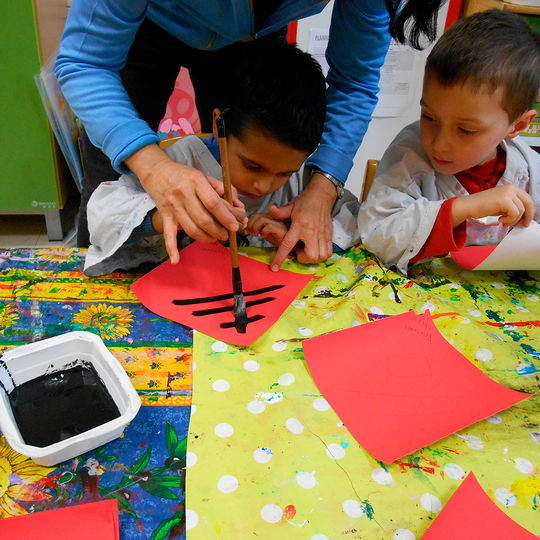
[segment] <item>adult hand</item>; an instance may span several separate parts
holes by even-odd
[[[488,216],[499,216],[499,222],[510,226],[520,222],[525,226],[529,226],[534,214],[534,205],[531,196],[523,190],[512,184],[506,184],[473,194],[457,198],[452,205],[452,219],[454,227],[469,218],[482,218]]]
[[[175,162],[162,150],[156,145],[149,145],[141,149],[125,160],[128,167],[138,176],[144,189],[154,201],[161,217],[166,248],[172,264],[177,264],[179,257],[176,237],[178,230],[182,230],[193,239],[203,242],[211,242],[217,240],[227,240],[229,231],[237,231],[247,223],[244,205],[238,198],[237,191],[233,187],[233,206],[223,199],[224,191],[222,182],[195,169]]]
[[[331,213],[337,197],[336,187],[326,178],[315,172],[304,191],[286,206],[270,208],[270,213],[275,219],[284,220],[291,219],[290,229],[283,239],[271,263],[272,271],[278,271],[288,255],[295,249],[298,261],[305,264],[326,260],[332,253],[332,228]],[[303,243],[303,247],[298,246],[299,241]]]

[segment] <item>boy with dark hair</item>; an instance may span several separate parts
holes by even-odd
[[[518,224],[528,226],[532,219],[540,221],[540,156],[516,137],[527,128],[537,113],[532,108],[540,86],[540,39],[520,16],[498,10],[488,10],[460,20],[447,30],[433,48],[427,59],[421,103],[421,119],[401,131],[384,154],[371,190],[359,213],[359,226],[364,245],[389,265],[394,265],[405,274],[409,264],[431,257],[439,256],[472,244],[486,245],[499,243],[511,226]]]
[[[291,45],[267,46],[263,43],[257,47],[246,48],[248,56],[240,71],[230,65],[230,78],[236,82],[234,93],[225,89],[213,112],[213,136],[206,139],[193,136],[183,138],[165,150],[175,162],[198,169],[222,194],[220,158],[216,122],[223,114],[227,127],[228,157],[231,182],[240,205],[244,206],[248,216],[246,241],[249,245],[262,246],[279,245],[288,230],[287,224],[273,217],[276,206],[285,205],[300,193],[310,180],[311,172],[303,163],[316,148],[322,133],[325,115],[325,80],[318,63],[308,54]],[[126,174],[117,181],[102,183],[91,197],[88,206],[88,218],[91,245],[86,256],[85,272],[90,275],[99,275],[119,269],[132,269],[145,262],[158,263],[167,258],[163,233],[163,217],[134,174]],[[357,225],[358,199],[347,191],[336,204],[333,213],[333,243],[342,250],[359,241]],[[179,247],[183,247],[192,241],[187,229],[178,232]]]

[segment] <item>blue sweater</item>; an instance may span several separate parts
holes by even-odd
[[[251,0],[73,0],[68,16],[56,63],[56,75],[67,99],[76,114],[82,121],[92,142],[107,154],[116,170],[126,172],[124,160],[142,147],[159,141],[157,135],[137,114],[121,84],[118,72],[125,64],[129,49],[142,20],[147,17],[191,47],[202,49],[217,49],[239,40],[254,38],[274,31],[290,22],[322,11],[329,0],[285,0],[265,22],[263,29],[255,34]],[[384,0],[335,0],[327,56],[330,69],[328,74],[327,115],[321,144],[308,161],[345,182],[353,163],[353,159],[365,133],[377,100],[379,73],[390,42],[389,19]]]

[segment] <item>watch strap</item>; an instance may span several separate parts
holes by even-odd
[[[337,199],[341,199],[343,197],[345,190],[344,191],[343,183],[329,173],[326,172],[318,168],[312,168],[312,174],[316,173],[320,174],[326,178],[333,183],[336,189],[337,193]]]

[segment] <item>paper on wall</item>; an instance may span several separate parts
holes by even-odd
[[[410,102],[413,90],[415,59],[415,52],[411,47],[400,44],[392,40],[383,65],[381,69],[381,73],[379,85],[380,89],[378,96],[378,102],[373,114],[374,117],[393,117],[403,115]]]
[[[380,73],[378,103],[373,113],[373,117],[393,117],[402,115],[409,104],[413,90],[415,58],[415,52],[411,47],[400,44],[392,40]],[[329,28],[310,28],[308,51],[320,64],[326,77],[329,67],[325,57],[325,54],[329,38]]]
[[[329,68],[328,62],[326,60],[325,54],[329,38],[329,28],[310,28],[310,33],[308,47],[308,51],[320,64],[325,77],[327,75]]]

